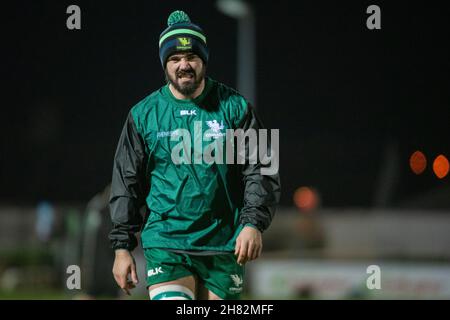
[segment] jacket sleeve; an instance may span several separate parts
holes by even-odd
[[[261,174],[261,169],[270,167],[270,164],[262,164],[258,155],[256,164],[249,163],[248,154],[249,144],[246,138],[245,143],[246,157],[242,172],[244,183],[244,202],[240,217],[240,223],[243,225],[252,225],[262,232],[268,228],[272,220],[275,213],[276,206],[279,202],[280,196],[280,179],[278,171],[270,175]],[[253,107],[248,105],[247,113],[239,127],[245,131],[249,129],[255,129],[258,136],[258,129],[264,129],[263,125],[257,116]],[[267,130],[267,149],[271,150],[271,135],[270,130]],[[258,151],[262,147],[258,138]],[[279,156],[272,153],[271,158]]]
[[[136,125],[130,112],[121,133],[114,158],[110,198],[109,202],[112,227],[109,237],[113,249],[127,249],[131,251],[137,246],[137,240],[135,234],[141,230],[144,219],[141,213],[141,210],[145,204],[146,193],[148,189],[149,182],[146,178],[146,166],[148,157],[145,150],[145,143],[138,131]]]

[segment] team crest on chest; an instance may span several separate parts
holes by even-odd
[[[207,137],[211,137],[215,139],[217,139],[223,136],[225,136],[225,133],[221,131],[225,128],[222,121],[219,123],[217,120],[213,119],[215,120],[206,121],[206,123],[209,128],[209,130],[207,130],[211,132],[206,132],[205,136]]]

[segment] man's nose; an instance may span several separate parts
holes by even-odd
[[[182,69],[186,69],[190,68],[190,65],[188,60],[184,58],[183,57],[180,61],[180,68]]]

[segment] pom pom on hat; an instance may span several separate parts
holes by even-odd
[[[189,17],[185,12],[180,10],[175,10],[177,11],[172,12],[168,18],[167,23],[168,26],[170,27],[175,24],[184,23],[190,23],[191,21]]]

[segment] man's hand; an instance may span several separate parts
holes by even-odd
[[[260,231],[252,227],[247,226],[242,229],[239,235],[236,240],[235,255],[238,255],[237,261],[241,266],[247,262],[255,259],[259,257],[261,253],[262,249],[262,237]]]
[[[134,288],[138,282],[135,260],[129,251],[125,249],[116,249],[115,252],[115,259],[113,269],[112,271],[115,279],[120,288],[127,294],[130,295],[130,291],[129,290]],[[127,279],[129,274],[131,274],[131,281]]]

